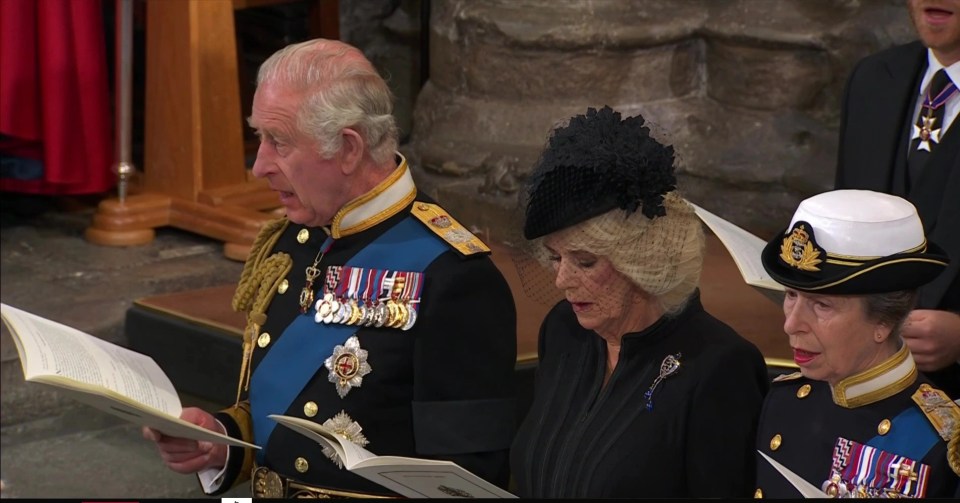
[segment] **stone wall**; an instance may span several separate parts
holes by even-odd
[[[426,75],[422,66],[421,17],[429,2],[417,0],[364,0],[360,1],[343,1],[339,2],[341,39],[363,50],[365,54],[381,72],[397,97],[394,111],[405,143],[409,138],[412,127],[413,107]]]
[[[553,124],[590,107],[609,105],[627,114],[641,113],[655,125],[656,134],[677,148],[681,189],[693,201],[765,237],[787,222],[796,204],[806,196],[832,187],[839,117],[839,102],[845,80],[857,59],[888,46],[915,38],[903,0],[433,0],[430,4],[429,79],[420,91],[399,99],[415,99],[410,140],[403,150],[413,160],[419,183],[466,222],[502,238],[516,215],[516,190],[529,171]]]

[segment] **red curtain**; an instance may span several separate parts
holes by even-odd
[[[31,159],[42,162],[42,176],[30,179],[0,178],[0,190],[50,195],[91,194],[106,192],[117,184],[111,168],[114,163],[112,109],[109,90],[102,0],[0,0],[0,139],[0,156]]]

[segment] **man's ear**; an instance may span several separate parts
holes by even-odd
[[[360,166],[364,156],[365,146],[365,142],[358,132],[350,128],[344,128],[341,133],[343,139],[341,148],[338,155],[340,159],[340,169],[344,175],[352,175]]]

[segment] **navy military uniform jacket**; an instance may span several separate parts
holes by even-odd
[[[757,348],[703,309],[697,292],[682,312],[672,317],[664,317],[644,331],[623,336],[618,364],[606,385],[602,385],[606,367],[606,343],[594,332],[581,327],[569,303],[563,300],[549,312],[541,328],[533,404],[519,430],[511,451],[511,468],[518,496],[538,498],[749,497],[754,484],[754,444],[757,418],[768,383],[764,360]],[[679,360],[679,367],[670,373],[669,357]],[[664,377],[654,386],[665,362]]]
[[[955,466],[951,469],[948,453],[948,438],[956,442],[960,419],[956,404],[930,387],[928,379],[918,375],[908,349],[904,346],[895,356],[875,368],[842,381],[832,390],[828,383],[804,378],[798,373],[779,377],[773,384],[764,404],[758,437],[757,449],[830,496],[893,497],[898,496],[953,497],[960,481],[953,470],[960,469],[960,453],[954,452]],[[767,461],[758,455],[758,488],[755,495],[764,498],[799,498],[802,494]]]
[[[418,196],[405,161],[387,181],[338,212],[329,235],[322,229],[284,223],[262,233],[246,265],[234,304],[250,309],[251,299],[266,295],[265,322],[248,326],[253,344],[249,400],[218,414],[230,434],[261,445],[262,452],[232,447],[220,488],[225,489],[249,476],[252,465],[265,466],[283,476],[311,486],[374,494],[393,494],[388,490],[335,465],[315,442],[267,418],[266,414],[284,414],[323,423],[328,420],[359,426],[368,450],[376,454],[448,459],[503,487],[508,481],[507,453],[516,425],[513,384],[516,359],[516,313],[511,291],[502,275],[484,251],[487,247],[438,207]],[[410,283],[417,277],[420,285],[404,291],[419,300],[416,320],[409,329],[317,322],[317,306],[325,290],[353,298],[367,298],[398,263],[420,263],[414,270],[404,265]],[[342,353],[352,335],[359,348],[352,348],[353,365],[368,364],[370,372],[343,383],[340,378],[358,375],[325,366],[325,359]],[[300,312],[300,294],[307,281],[305,272],[326,242],[330,246],[316,264],[320,273],[313,283],[315,298],[305,313]],[[358,274],[343,274],[335,285],[327,272],[331,266],[354,266]],[[275,269],[287,271],[274,277],[258,272]],[[293,264],[284,268],[286,254]],[[325,328],[336,325],[332,336]],[[284,344],[297,337],[296,345]]]

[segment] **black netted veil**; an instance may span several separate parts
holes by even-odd
[[[573,117],[566,126],[554,130],[527,184],[524,235],[528,239],[537,238],[586,220],[618,207],[630,215],[639,208],[648,219],[664,215],[663,194],[676,189],[673,146],[664,146],[651,137],[644,118],[639,115],[622,119],[621,114],[606,106],[598,110],[590,107],[586,114]]]
[[[599,109],[591,108],[553,130],[520,196],[523,237],[513,258],[526,294],[536,300],[551,304],[563,298],[565,294],[555,287],[553,266],[544,239],[556,240],[567,249],[583,250],[600,257],[608,257],[617,270],[648,294],[661,297],[668,310],[678,306],[693,290],[698,282],[702,258],[703,236],[702,225],[691,207],[676,191],[674,147],[661,143],[651,135],[649,124],[639,115],[623,118],[619,113],[606,106]],[[615,302],[623,294],[605,290],[606,285],[595,285],[596,291],[573,293],[595,300],[605,297]]]

